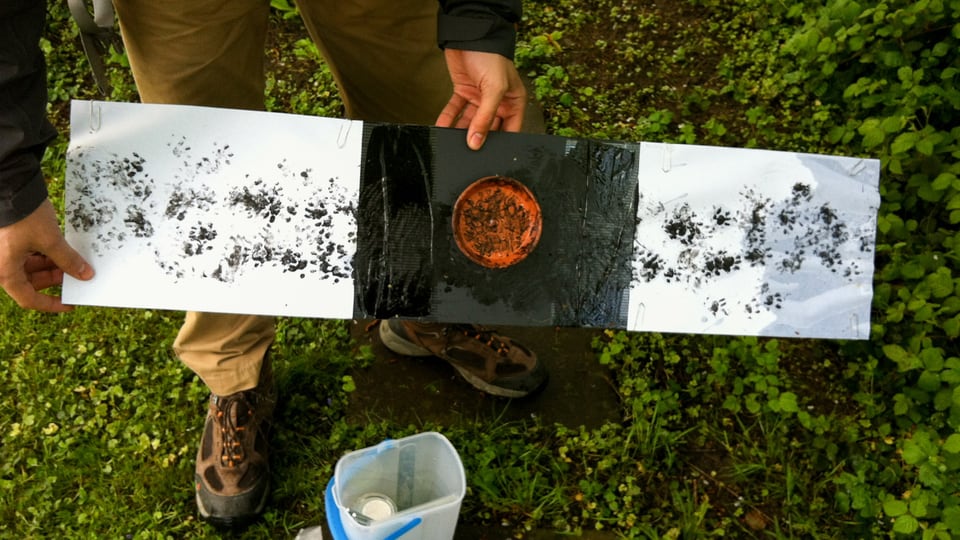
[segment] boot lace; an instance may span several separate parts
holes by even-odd
[[[216,417],[223,442],[220,459],[221,466],[232,468],[240,465],[245,460],[246,456],[243,445],[243,440],[247,431],[247,425],[253,417],[253,409],[242,392],[225,397],[217,398],[216,403],[217,408]]]
[[[488,347],[495,351],[499,355],[505,357],[509,354],[509,345],[501,340],[494,331],[477,326],[469,325],[454,325],[449,327],[445,332],[452,330],[460,332],[468,337],[484,343]]]

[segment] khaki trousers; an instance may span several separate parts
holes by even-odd
[[[270,0],[115,0],[123,38],[139,93],[143,102],[212,106],[245,109],[264,108],[264,59]],[[335,76],[349,118],[386,122],[432,124],[453,92],[441,51],[436,44],[437,0],[297,0],[297,5],[310,35],[324,55]],[[253,388],[257,383],[262,360],[275,335],[275,319],[261,316],[189,312],[174,344],[175,353],[219,396]]]

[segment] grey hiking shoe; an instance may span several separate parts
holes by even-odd
[[[473,325],[447,325],[436,323],[424,323],[395,319],[381,320],[379,334],[384,345],[395,353],[411,356],[436,356],[450,363],[465,380],[474,387],[492,395],[511,398],[523,397],[541,388],[547,382],[548,374],[533,352],[510,338]]]
[[[268,449],[266,432],[275,401],[269,365],[265,364],[258,387],[226,396],[211,395],[196,463],[195,482],[197,508],[201,519],[219,527],[242,527],[256,519],[264,508],[269,491],[269,474]]]

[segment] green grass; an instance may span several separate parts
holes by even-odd
[[[281,319],[275,355],[281,395],[275,440],[275,490],[265,519],[241,536],[249,538],[287,537],[323,519],[322,490],[342,452],[418,431],[440,428],[460,451],[469,478],[461,518],[519,538],[533,528],[572,533],[600,528],[626,538],[787,538],[960,537],[960,356],[955,345],[960,329],[960,281],[954,272],[960,252],[960,185],[960,72],[955,68],[960,39],[960,2],[883,0],[864,6],[848,1],[776,3],[753,0],[696,0],[648,5],[606,0],[527,3],[517,60],[544,108],[549,132],[571,136],[759,147],[881,158],[883,166],[872,338],[869,342],[793,341],[608,332],[596,341],[598,369],[607,369],[621,399],[622,420],[591,429],[532,421],[399,426],[380,421],[358,424],[344,420],[354,372],[370,362],[370,353],[351,344],[345,322]],[[0,538],[143,538],[217,537],[217,531],[196,521],[192,498],[193,459],[207,391],[172,355],[170,347],[182,314],[158,311],[83,308],[60,316],[23,312],[2,296],[0,310]],[[269,47],[268,108],[304,114],[338,115],[341,106],[329,75],[286,3],[277,0]],[[96,96],[64,6],[54,4],[45,46],[50,62],[51,113],[65,134],[67,99]],[[61,197],[65,140],[61,137],[45,161],[55,200]],[[137,99],[121,55],[112,61],[113,100]]]

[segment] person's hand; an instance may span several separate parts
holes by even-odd
[[[52,312],[70,311],[72,307],[63,304],[60,297],[39,293],[44,289],[62,283],[64,272],[79,280],[90,280],[94,274],[92,267],[73,249],[69,246],[60,230],[53,205],[48,200],[27,217],[15,223],[0,228],[0,286],[23,308]]]
[[[467,145],[475,151],[482,146],[490,130],[519,131],[522,127],[524,108],[526,104],[526,91],[513,62],[500,54],[452,49],[445,49],[445,55],[453,86],[453,95],[437,119],[437,127],[447,127],[468,128]]]

